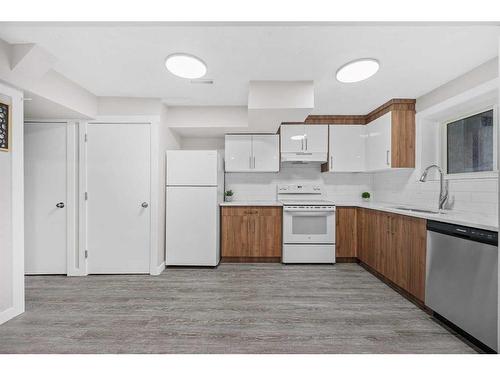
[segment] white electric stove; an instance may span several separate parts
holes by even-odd
[[[335,206],[333,202],[325,199],[324,189],[318,185],[278,185],[278,199],[283,205],[283,250],[282,263],[335,263]]]

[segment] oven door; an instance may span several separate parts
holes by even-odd
[[[335,244],[335,207],[324,208],[320,207],[312,209],[311,208],[301,209],[297,207],[289,208],[284,206],[283,215],[283,242],[287,244],[298,244],[302,243],[317,244]]]

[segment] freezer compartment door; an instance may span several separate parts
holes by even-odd
[[[215,186],[221,183],[221,172],[223,167],[219,151],[213,150],[173,150],[166,152],[166,182],[167,186]]]
[[[217,187],[167,187],[166,192],[166,266],[217,266],[220,259],[219,236],[219,207],[217,201]]]

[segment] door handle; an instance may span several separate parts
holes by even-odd
[[[386,164],[389,166],[390,165],[389,160],[389,155],[390,151],[388,150],[386,150]]]
[[[256,165],[255,162],[256,159],[254,155],[253,158],[253,168],[254,170],[256,166],[254,165]]]
[[[56,204],[56,207],[59,208],[64,208],[65,206],[66,205],[62,202],[60,202]]]
[[[143,202],[141,205],[141,207],[146,208],[149,206],[147,202]]]
[[[305,135],[305,149],[307,152],[308,148],[308,142],[307,135]]]
[[[252,169],[252,156],[249,156],[249,169]]]

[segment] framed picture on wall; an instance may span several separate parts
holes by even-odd
[[[0,151],[9,151],[9,133],[10,119],[9,106],[5,103],[0,102]]]

